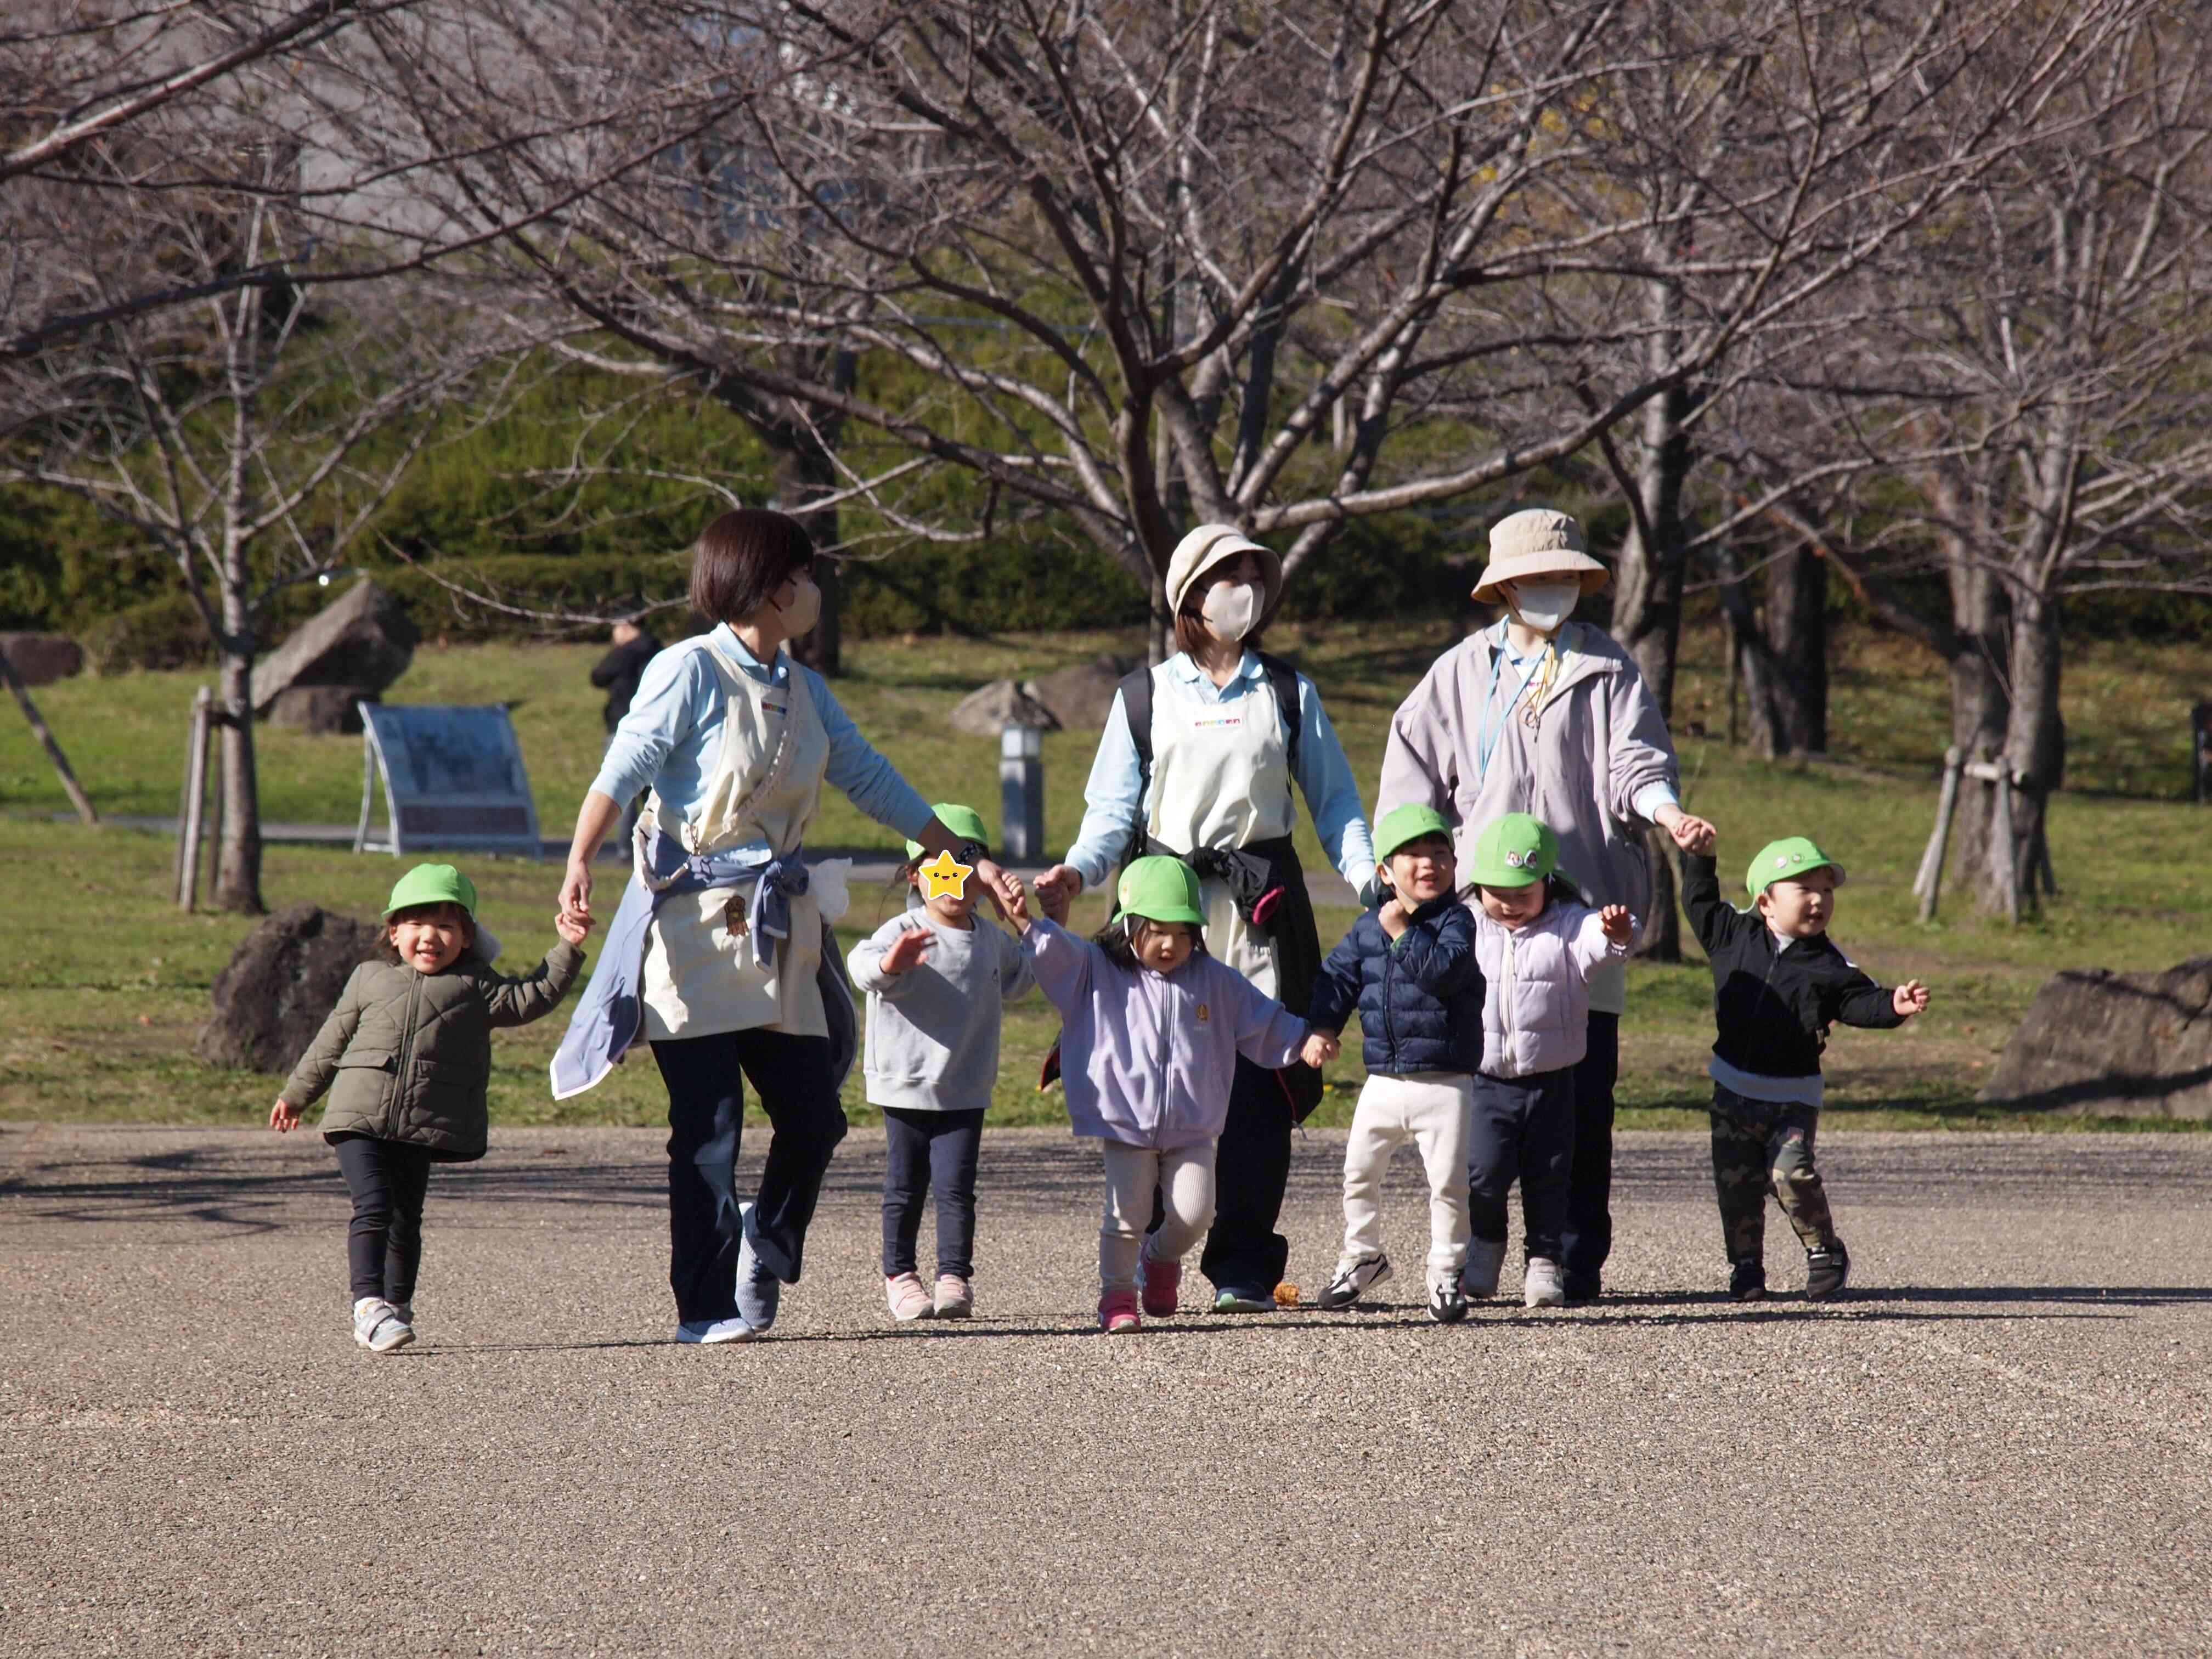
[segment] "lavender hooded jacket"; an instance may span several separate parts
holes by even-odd
[[[1224,1125],[1238,1054],[1266,1068],[1281,1068],[1297,1056],[1308,1026],[1218,959],[1200,951],[1170,975],[1119,968],[1099,947],[1042,918],[1022,936],[1038,986],[1065,1018],[1060,1048],[1067,1108],[1075,1134],[1170,1152],[1217,1139]]]

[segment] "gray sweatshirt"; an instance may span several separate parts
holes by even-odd
[[[1036,983],[1027,956],[1015,939],[981,916],[967,931],[944,926],[910,892],[907,910],[853,948],[847,960],[852,983],[866,993],[866,1094],[876,1106],[915,1110],[982,1109],[988,1106],[998,1073],[1001,1005],[1025,994]],[[933,941],[918,965],[902,975],[885,974],[881,966],[884,954],[902,933],[921,929]]]

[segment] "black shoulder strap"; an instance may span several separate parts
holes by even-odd
[[[1139,781],[1132,840],[1124,861],[1144,854],[1148,843],[1146,803],[1154,759],[1152,727],[1153,685],[1151,666],[1142,665],[1125,676],[1117,685],[1139,766]]]
[[[1257,653],[1272,687],[1287,737],[1287,766],[1295,780],[1298,766],[1302,724],[1297,672],[1289,662],[1265,652]]]

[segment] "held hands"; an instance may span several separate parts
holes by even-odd
[[[574,914],[566,908],[556,912],[555,927],[560,938],[572,945],[580,945],[590,933],[592,925],[587,909],[581,915]]]
[[[1083,876],[1071,866],[1060,864],[1053,866],[1039,876],[1035,884],[1036,896],[1044,915],[1057,924],[1065,925],[1073,901],[1084,890]]]
[[[884,951],[880,960],[880,970],[888,975],[903,975],[920,964],[925,954],[933,945],[933,939],[926,930],[910,929],[902,933]]]
[[[588,864],[572,860],[568,866],[558,898],[559,917],[587,931],[590,924],[590,901],[592,882]],[[571,937],[563,929],[562,935],[564,939]],[[578,939],[570,939],[571,943],[578,942]]]
[[[1315,1030],[1309,1032],[1303,1047],[1301,1059],[1304,1064],[1317,1068],[1338,1057],[1341,1050],[1340,1042],[1335,1035],[1323,1030]]]
[[[1016,927],[1018,932],[1025,934],[1034,923],[1024,887],[1018,878],[1007,872],[1000,872],[1000,884],[992,896],[1003,918]],[[1043,900],[1043,880],[1041,877],[1038,885],[1040,901]]]
[[[1893,1012],[1900,1017],[1909,1018],[1924,1010],[1929,1006],[1929,992],[1923,983],[1915,978],[1894,988],[1892,1000]]]
[[[1604,907],[1599,913],[1600,926],[1609,942],[1624,947],[1632,942],[1633,935],[1633,918],[1627,907],[1616,904]]]
[[[972,872],[972,879],[980,884],[984,896],[1001,919],[1012,921],[1012,917],[1007,907],[1006,896],[1009,888],[1018,894],[1020,890],[1020,882],[994,860],[985,858],[979,859]]]
[[[1382,903],[1378,909],[1378,922],[1388,937],[1395,941],[1404,933],[1408,925],[1408,909],[1394,893]]]
[[[1658,809],[1655,820],[1668,831],[1681,851],[1700,856],[1711,854],[1717,840],[1717,830],[1710,822],[1686,813],[1679,805],[1670,803]]]
[[[301,1111],[280,1097],[275,1103],[270,1115],[270,1127],[279,1133],[287,1133],[298,1125],[301,1117]]]

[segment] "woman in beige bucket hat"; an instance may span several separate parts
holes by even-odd
[[[1506,606],[1507,615],[1443,654],[1393,716],[1380,784],[1377,815],[1408,800],[1431,804],[1456,823],[1461,868],[1469,868],[1474,839],[1486,825],[1509,812],[1528,812],[1553,830],[1560,846],[1559,867],[1600,905],[1623,904],[1648,926],[1654,890],[1642,832],[1656,823],[1684,846],[1711,829],[1680,805],[1675,757],[1662,715],[1631,657],[1596,627],[1568,620],[1578,599],[1604,587],[1610,573],[1588,552],[1581,526],[1569,514],[1534,507],[1503,518],[1490,532],[1490,560],[1473,597]],[[1625,975],[1617,965],[1593,978],[1587,1056],[1577,1070],[1576,1131],[1569,1222],[1561,1253],[1569,1300],[1595,1299],[1611,1242],[1609,1201],[1612,1127]]]
[[[1180,650],[1166,662],[1127,677],[1115,696],[1086,789],[1087,810],[1074,846],[1037,884],[1041,899],[1055,905],[1104,880],[1115,864],[1146,852],[1175,854],[1200,871],[1208,950],[1303,1017],[1322,956],[1303,871],[1290,842],[1297,821],[1294,792],[1304,794],[1322,846],[1355,891],[1373,879],[1371,838],[1352,772],[1310,681],[1257,647],[1261,630],[1280,596],[1280,558],[1226,524],[1194,528],[1173,551],[1164,580]],[[1252,1313],[1271,1308],[1287,1260],[1288,1241],[1275,1231],[1289,1169],[1292,1127],[1319,1101],[1320,1075],[1309,1066],[1272,1073],[1240,1059],[1217,1158],[1217,1213],[1199,1265],[1216,1289],[1215,1310]]]

